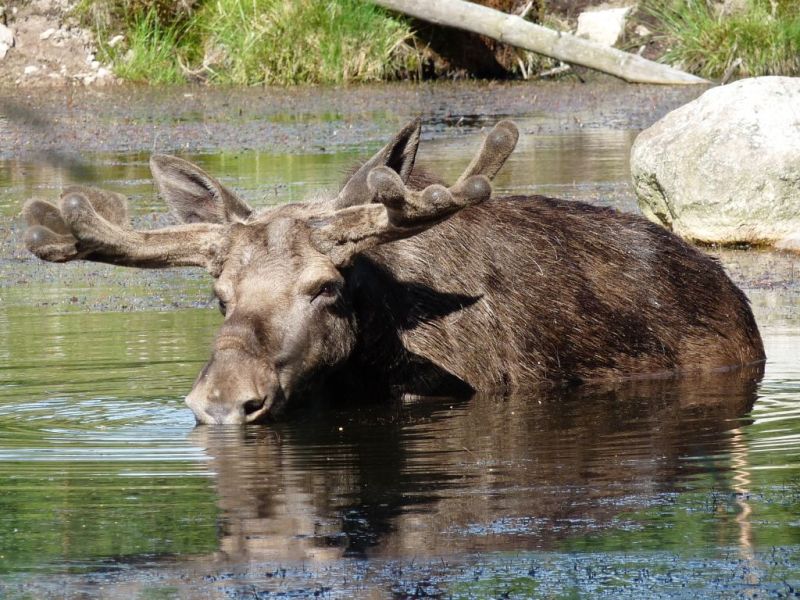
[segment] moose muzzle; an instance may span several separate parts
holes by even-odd
[[[244,353],[233,350],[217,351],[200,373],[190,393],[185,400],[194,413],[198,424],[240,424],[260,421],[266,419],[271,413],[284,404],[285,398],[277,377],[272,370],[259,363],[252,357]]]

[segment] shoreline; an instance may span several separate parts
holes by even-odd
[[[483,81],[361,84],[337,87],[310,86],[293,88],[176,86],[158,87],[126,84],[100,88],[67,87],[17,90],[0,85],[0,160],[41,156],[44,161],[70,163],[85,153],[119,152],[257,150],[288,152],[325,152],[325,148],[358,147],[382,139],[405,120],[422,115],[425,138],[432,139],[455,126],[469,132],[503,118],[525,114],[537,116],[537,129],[525,133],[553,133],[597,127],[643,129],[674,108],[699,96],[708,86],[678,86],[633,85],[608,79],[589,83],[559,82],[487,82]]]

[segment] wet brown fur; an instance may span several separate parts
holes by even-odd
[[[414,237],[377,248],[356,262],[350,277],[366,283],[379,275],[383,289],[362,282],[362,293],[379,296],[362,301],[369,313],[359,316],[371,324],[362,330],[365,358],[376,356],[386,362],[379,349],[369,346],[386,342],[387,333],[374,334],[380,323],[392,323],[402,346],[478,389],[514,388],[541,381],[588,381],[685,370],[707,370],[764,360],[763,346],[746,297],[728,278],[719,263],[643,217],[580,203],[536,196],[500,197],[462,211],[444,223]]]

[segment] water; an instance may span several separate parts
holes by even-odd
[[[636,135],[636,131],[605,128],[572,131],[558,135],[548,134],[535,135],[537,118],[515,118],[522,133],[516,150],[494,182],[499,193],[537,193],[555,195],[575,194],[588,189],[596,195],[598,189],[612,188],[629,179],[627,157]],[[334,152],[306,154],[280,154],[255,150],[206,154],[181,154],[216,176],[225,184],[232,187],[257,208],[288,201],[299,201],[321,189],[335,189],[350,166],[379,148],[380,144],[368,143],[357,149],[338,149]],[[52,196],[53,190],[74,183],[101,184],[107,189],[128,195],[134,216],[165,210],[156,196],[148,165],[149,153],[118,154],[98,153],[78,169],[70,169],[58,164],[12,159],[0,161],[0,214],[9,219],[18,213],[21,198]],[[447,180],[454,181],[469,162],[481,142],[476,130],[461,127],[449,136],[422,141],[418,160]],[[633,210],[634,205],[629,202],[621,207]]]
[[[65,182],[86,181],[129,194],[138,220],[162,209],[154,199],[145,154],[98,153],[86,172],[12,159],[0,163],[0,224],[7,233],[0,265],[0,592],[12,597],[116,597],[120,598],[309,596],[416,597],[685,597],[788,596],[800,588],[800,323],[794,257],[768,252],[722,252],[719,256],[751,297],[769,357],[762,377],[758,370],[517,395],[327,409],[270,426],[198,428],[182,400],[206,358],[219,317],[205,275],[179,270],[151,273],[87,264],[57,266],[36,263],[15,246],[20,234],[13,220],[21,197],[54,195]],[[636,130],[614,127],[536,134],[541,114],[514,115],[527,135],[497,183],[501,191],[548,193],[603,202],[632,211],[626,158]],[[307,154],[248,151],[187,155],[259,206],[302,197],[321,186],[333,186],[366,145]],[[455,178],[478,141],[479,122],[457,119],[436,124],[438,133],[425,142],[420,157],[450,179]]]

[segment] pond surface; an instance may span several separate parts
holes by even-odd
[[[446,400],[329,408],[269,426],[197,428],[182,400],[207,357],[219,317],[206,275],[185,270],[143,272],[92,264],[54,265],[36,262],[20,248],[19,205],[28,196],[54,197],[63,184],[82,180],[128,194],[138,223],[161,223],[144,150],[105,149],[83,153],[90,170],[77,168],[0,148],[0,411],[0,597],[181,598],[352,597],[789,597],[800,589],[800,366],[799,259],[779,253],[725,251],[717,254],[752,301],[769,356],[765,369],[536,393],[505,398],[478,395],[467,402]],[[580,115],[591,127],[516,105],[509,112],[526,134],[496,184],[501,191],[545,193],[637,210],[628,183],[628,153],[642,119],[598,119],[589,106]],[[302,198],[315,188],[335,186],[345,168],[381,142],[367,133],[349,143],[313,150],[292,147],[180,151],[260,206]],[[462,115],[432,116],[419,158],[451,180],[456,177],[481,139],[480,105]],[[312,118],[289,111],[270,117],[282,127],[302,126]],[[204,118],[201,112],[163,120],[168,128]],[[337,122],[343,116],[319,111],[318,122]],[[634,116],[644,109],[621,91]]]

